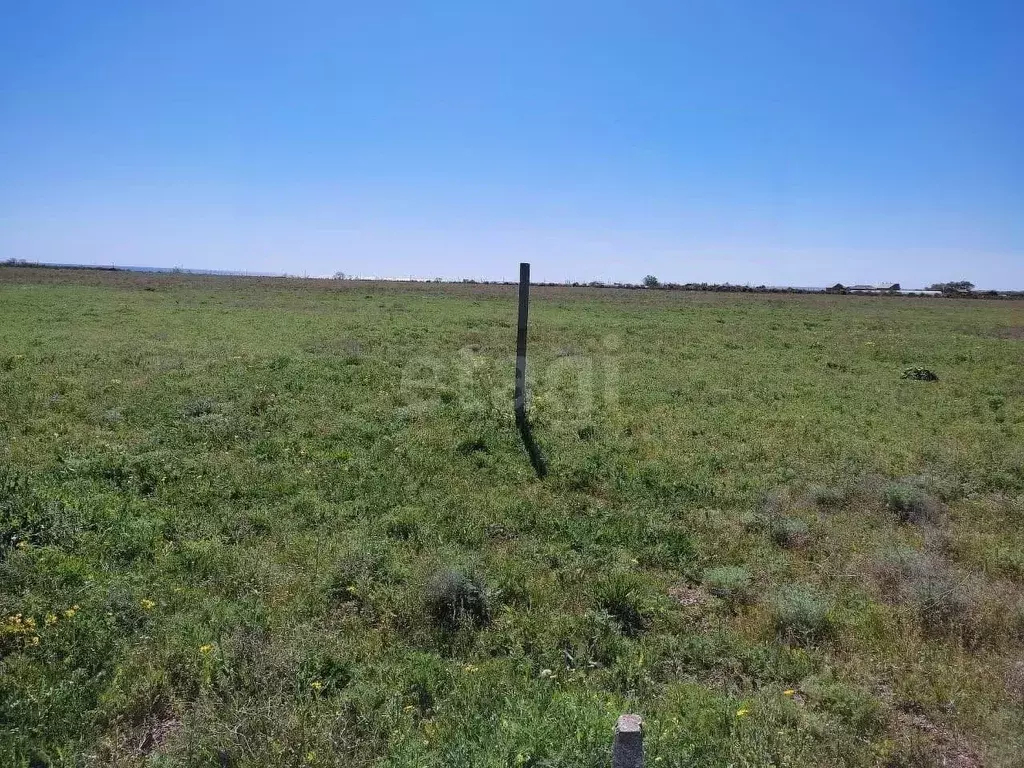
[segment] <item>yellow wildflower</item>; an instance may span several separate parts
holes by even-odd
[[[464,665],[464,671],[468,673],[473,673],[479,670],[477,666],[470,664]]]
[[[741,718],[747,715],[749,711],[749,709],[745,707],[737,710],[736,715],[737,718]]]
[[[143,599],[139,602],[142,608],[147,611],[151,610],[155,607],[156,603],[152,600],[148,599]]]
[[[35,628],[36,622],[33,617],[29,617],[24,620],[25,625],[31,628]]]
[[[788,689],[784,691],[783,690],[783,695],[789,697],[793,696],[796,692],[795,689]]]
[[[209,643],[199,646],[199,652],[204,655],[208,655],[212,653],[214,649],[214,645]]]
[[[57,615],[52,613],[46,614],[44,622],[46,626],[52,626],[57,623],[58,619]]]
[[[322,682],[318,680],[315,680],[311,682],[310,686],[314,691],[318,692],[322,691],[323,687],[324,687]]]

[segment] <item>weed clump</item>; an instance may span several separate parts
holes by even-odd
[[[297,678],[297,686],[299,690],[307,690],[326,695],[339,691],[349,685],[354,676],[353,667],[348,661],[327,653],[317,651],[306,657],[299,667]]]
[[[486,441],[482,437],[466,438],[458,443],[456,450],[460,455],[469,456],[475,453],[489,453],[489,448]]]
[[[884,730],[886,723],[886,713],[881,702],[867,691],[852,686],[830,676],[820,679],[814,679],[802,685],[802,690],[823,709],[838,717],[846,727],[859,734],[879,734]]]
[[[4,560],[11,549],[31,543],[38,544],[54,543],[70,536],[72,532],[68,512],[59,501],[47,501],[37,492],[27,477],[0,465],[0,563]]]
[[[739,604],[752,602],[751,575],[748,569],[742,566],[728,565],[709,569],[704,574],[702,582],[706,589],[713,595],[721,598],[732,604]]]
[[[809,528],[806,522],[798,518],[788,517],[779,517],[770,522],[770,533],[774,543],[787,548],[797,548],[805,545],[809,539]]]
[[[618,623],[623,633],[628,636],[635,636],[647,627],[647,618],[642,599],[642,584],[638,578],[626,572],[615,572],[600,581],[596,589],[598,605]]]
[[[962,635],[971,623],[971,616],[974,611],[975,606],[966,584],[957,582],[949,571],[941,566],[925,567],[915,574],[908,586],[909,596],[920,619],[923,631],[935,635]]]
[[[435,624],[444,629],[453,630],[465,626],[481,627],[489,623],[491,616],[486,586],[481,578],[456,571],[444,571],[433,578],[427,588],[427,610]]]
[[[399,541],[405,541],[418,544],[420,540],[420,520],[414,510],[401,509],[386,524],[386,532],[389,538]]]
[[[368,599],[375,586],[382,583],[393,583],[401,578],[395,568],[388,551],[368,542],[360,541],[338,558],[329,576],[327,586],[327,597],[329,602],[336,606],[349,605],[361,609],[366,607]]]
[[[186,420],[193,419],[200,419],[215,414],[218,410],[218,406],[217,402],[211,399],[200,399],[187,403],[181,410],[181,418]]]
[[[881,589],[890,599],[910,604],[920,619],[922,628],[931,634],[946,634],[967,620],[972,607],[965,590],[957,581],[948,566],[939,558],[907,548],[898,548],[884,554],[874,565],[875,575]]]
[[[883,491],[883,500],[887,509],[895,514],[902,522],[920,525],[937,522],[942,515],[942,504],[922,489],[908,483],[897,482],[888,484]]]
[[[816,506],[823,509],[837,509],[843,506],[847,500],[847,494],[843,489],[824,486],[812,486],[809,491],[809,496]]]
[[[904,370],[901,375],[901,378],[905,379],[925,381],[937,381],[939,376],[929,369],[921,367],[912,367]]]
[[[419,652],[410,654],[404,684],[400,684],[402,692],[402,699],[408,707],[413,707],[420,717],[433,717],[435,705],[450,693],[453,683],[451,672],[437,655]]]
[[[803,585],[790,585],[779,590],[773,601],[773,622],[776,634],[781,640],[792,643],[805,644],[825,639],[832,634],[834,627],[831,605],[815,591]]]
[[[746,511],[742,517],[742,524],[745,530],[754,533],[770,531],[773,522],[783,516],[789,505],[789,496],[785,490],[775,490],[762,495],[755,509]]]

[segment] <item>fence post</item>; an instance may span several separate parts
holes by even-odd
[[[520,272],[518,298],[518,310],[514,402],[515,413],[517,421],[525,419],[525,406],[526,362],[530,277],[530,263],[520,263]]]
[[[643,751],[642,718],[635,714],[624,714],[618,718],[615,728],[612,763],[613,768],[643,768]]]
[[[514,402],[515,421],[535,472],[540,479],[546,476],[547,464],[534,438],[526,413],[526,364],[530,275],[530,263],[520,263],[520,278],[519,283]]]

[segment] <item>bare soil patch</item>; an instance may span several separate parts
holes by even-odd
[[[702,589],[685,585],[679,585],[673,587],[668,590],[668,594],[672,598],[682,607],[692,607],[702,605],[708,601],[708,594]]]

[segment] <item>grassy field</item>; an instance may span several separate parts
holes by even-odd
[[[532,422],[551,469],[544,481],[534,477],[510,414],[516,300],[513,287],[198,277],[5,268],[0,280],[0,766],[565,766],[607,766],[616,715],[634,710],[644,717],[651,766],[1020,766],[1024,746],[1024,303],[1013,302],[536,288],[531,309]],[[934,370],[936,382],[900,378],[913,365]]]

